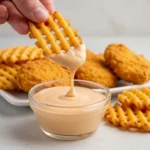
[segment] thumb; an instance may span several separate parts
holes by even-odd
[[[7,8],[3,5],[0,4],[0,24],[2,24],[6,22],[7,22],[8,16],[8,12]]]
[[[19,11],[26,17],[32,21],[37,22],[37,23],[45,21],[48,17],[48,15],[49,15],[47,11],[40,1],[38,0],[13,0],[13,2],[16,6]]]

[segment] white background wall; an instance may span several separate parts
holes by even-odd
[[[70,20],[73,27],[79,30],[81,36],[110,36],[125,35],[137,36],[150,35],[150,0],[54,0],[57,10],[61,12],[64,16]],[[5,25],[1,25],[0,28],[0,36],[10,36],[17,35],[7,24]]]

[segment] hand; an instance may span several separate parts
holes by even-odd
[[[19,33],[22,34],[27,34],[29,31],[27,20],[27,19],[37,23],[45,21],[48,17],[48,14],[47,9],[50,13],[54,13],[55,10],[53,0],[11,0],[13,1],[6,0],[2,0],[4,1],[0,2],[0,24],[7,22]]]

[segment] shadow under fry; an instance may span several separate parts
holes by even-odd
[[[132,127],[126,128],[124,128],[120,126],[116,126],[106,121],[105,120],[105,125],[108,126],[117,130],[117,129],[124,132],[131,132],[137,134],[137,133],[141,134],[139,133],[144,134],[142,133],[146,134],[149,134],[149,132],[144,131],[144,130]]]

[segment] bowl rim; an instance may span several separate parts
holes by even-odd
[[[56,80],[51,80],[46,82],[40,83],[32,87],[28,93],[28,98],[30,103],[35,103],[39,105],[42,105],[50,107],[61,108],[78,108],[87,107],[100,104],[101,103],[110,99],[111,99],[111,93],[107,87],[103,85],[92,81],[84,80],[74,79],[74,82],[81,82],[93,84],[98,86],[107,92],[107,94],[105,98],[104,99],[94,103],[80,106],[66,106],[56,105],[44,103],[37,101],[33,98],[32,93],[35,89],[46,84],[51,83],[58,82],[67,81],[71,81],[71,79],[60,79]]]

